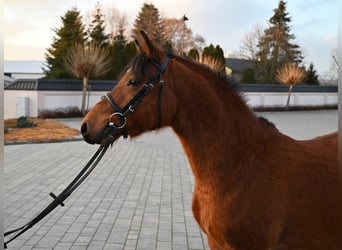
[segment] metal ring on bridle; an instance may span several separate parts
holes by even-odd
[[[122,113],[118,112],[115,112],[111,114],[109,118],[109,124],[113,126],[116,126],[118,130],[119,129],[124,128],[126,125],[126,118]],[[120,116],[124,119],[122,119],[120,118],[119,120],[124,122],[119,126],[118,126],[112,121],[112,117],[115,115]]]

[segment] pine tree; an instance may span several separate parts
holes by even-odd
[[[274,15],[269,20],[269,27],[264,32],[259,41],[258,46],[256,69],[258,76],[263,83],[274,83],[277,69],[288,63],[293,63],[297,65],[301,63],[303,59],[299,46],[293,42],[295,36],[290,33],[290,28],[289,24],[292,20],[289,14],[286,10],[286,2],[280,1],[278,5],[278,8],[274,9]]]
[[[306,76],[305,83],[309,85],[319,85],[319,82],[317,73],[315,69],[314,68],[314,64],[312,63],[311,62],[307,70],[306,71]]]
[[[93,18],[93,19],[88,30],[89,38],[91,41],[103,48],[104,48],[108,47],[109,43],[109,39],[110,35],[109,34],[105,34],[105,28],[104,19],[103,21],[104,16],[101,12],[101,6],[97,3],[95,15],[94,13]]]
[[[106,79],[118,79],[119,75],[123,69],[136,54],[137,53],[136,46],[134,41],[127,43],[127,40],[123,34],[124,32],[122,29],[119,34],[114,39],[113,43],[110,48],[112,61],[112,68],[110,72],[106,75]]]
[[[134,23],[134,27],[132,30],[132,35],[133,39],[137,38],[140,31],[142,30],[146,32],[148,36],[154,40],[159,43],[165,43],[164,21],[160,18],[160,15],[158,10],[152,3],[150,4],[144,3]]]
[[[47,53],[45,53],[45,57],[47,62],[47,68],[43,69],[45,74],[47,78],[66,79],[75,78],[65,67],[64,63],[64,59],[68,52],[69,48],[77,43],[84,43],[85,37],[85,30],[80,13],[75,7],[65,13],[65,15],[61,18],[62,22],[62,26],[58,29],[54,29],[55,34],[56,32],[56,37],[53,38],[53,42],[50,48],[47,49]]]

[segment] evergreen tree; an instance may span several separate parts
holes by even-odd
[[[246,68],[243,72],[241,82],[244,83],[253,83],[257,82],[255,80],[255,74],[253,69],[251,68]]]
[[[124,66],[126,66],[137,53],[136,45],[134,41],[130,41],[132,42],[126,43],[125,50],[124,54],[125,54],[124,62]]]
[[[50,48],[47,49],[47,53],[45,53],[45,57],[47,62],[46,68],[43,69],[45,74],[47,78],[66,79],[75,78],[65,67],[64,63],[64,59],[68,52],[69,48],[77,43],[84,43],[85,37],[85,29],[82,23],[82,18],[79,11],[75,7],[65,13],[65,16],[61,17],[62,25],[59,29],[54,29],[55,34],[56,32],[56,37],[53,38],[53,42]]]
[[[140,31],[142,30],[146,32],[149,37],[159,43],[165,43],[166,39],[165,38],[164,26],[164,22],[160,17],[159,11],[158,10],[152,3],[150,4],[144,3],[134,23],[134,27],[132,30],[132,35],[133,39],[137,38]]]
[[[215,48],[212,43],[211,45],[210,43],[210,45],[204,48],[202,53],[202,57],[215,57]]]
[[[314,64],[312,63],[311,62],[306,72],[306,76],[305,83],[309,85],[319,85],[319,82],[317,73],[315,69],[314,68]]]
[[[109,34],[105,34],[105,28],[104,19],[103,21],[104,16],[101,12],[101,6],[97,3],[95,15],[94,13],[93,18],[93,19],[88,31],[89,37],[90,40],[101,47],[104,48],[108,47],[109,43],[109,39],[110,35]]]
[[[269,20],[269,27],[264,32],[259,41],[258,46],[256,69],[258,76],[263,83],[274,83],[275,81],[276,70],[284,65],[288,63],[294,63],[297,65],[301,63],[303,58],[301,54],[300,48],[297,44],[293,43],[295,36],[290,33],[290,28],[289,23],[291,22],[291,18],[286,10],[286,2],[282,1],[279,1],[278,8],[274,9],[274,15]]]
[[[192,58],[197,61],[199,60],[200,56],[198,50],[196,48],[192,48],[188,53],[188,56]]]
[[[119,75],[123,69],[136,54],[137,53],[136,46],[134,41],[129,42],[128,44],[126,39],[123,35],[123,30],[122,32],[121,30],[120,35],[116,36],[112,45],[110,48],[111,52],[112,64],[112,68],[110,72],[106,75],[106,79],[118,79]]]
[[[209,46],[204,48],[202,54],[202,62],[209,61],[207,60],[212,61],[215,63],[215,67],[218,71],[225,72],[226,63],[225,62],[224,53],[221,47],[218,44],[215,48],[212,43]]]

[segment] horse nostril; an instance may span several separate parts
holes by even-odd
[[[88,124],[89,123],[85,122],[81,125],[81,132],[84,137],[87,133],[88,127],[87,123]]]

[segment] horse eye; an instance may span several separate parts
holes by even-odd
[[[131,85],[135,87],[138,86],[139,82],[139,81],[132,79],[130,81],[129,79],[128,85]]]

